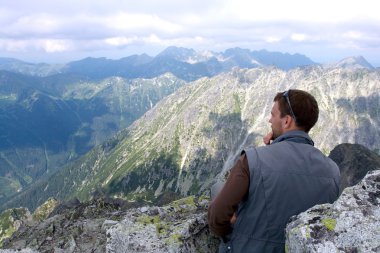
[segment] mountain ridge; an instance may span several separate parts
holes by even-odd
[[[168,73],[149,79],[126,79],[118,77],[111,77],[98,82],[94,82],[75,75],[69,76],[29,77],[19,74],[0,70],[0,141],[0,179],[10,187],[2,186],[0,193],[0,200],[5,192],[17,191],[49,171],[54,171],[66,163],[87,152],[94,146],[101,143],[120,130],[128,126],[162,98],[186,83]]]
[[[170,46],[153,57],[145,54],[127,56],[119,59],[109,59],[105,57],[89,57],[82,59],[60,64],[31,63],[11,58],[0,58],[0,69],[32,76],[49,76],[59,74],[78,74],[97,80],[111,76],[120,76],[126,78],[152,78],[152,73],[144,70],[148,68],[157,75],[167,72],[171,72],[173,67],[180,66],[185,70],[174,73],[179,78],[189,81],[193,81],[204,76],[210,77],[225,71],[230,71],[232,67],[249,68],[257,67],[274,66],[284,70],[289,70],[297,67],[311,65],[322,65],[329,68],[338,67],[351,67],[375,69],[363,56],[354,56],[343,59],[335,63],[321,64],[314,62],[306,56],[298,53],[293,54],[277,52],[271,52],[264,49],[256,50],[243,49],[238,47],[226,49],[224,52],[202,51],[182,47]]]
[[[115,60],[109,59],[102,57],[97,58],[89,57],[83,59],[62,64],[47,64],[43,63],[33,64],[10,58],[0,58],[0,69],[35,76],[48,76],[56,74],[77,74],[86,76],[97,80],[111,76],[118,76],[126,78],[150,78],[170,71],[182,80],[192,81],[205,76],[209,77],[231,69],[236,66],[244,68],[273,65],[285,70],[301,66],[317,64],[304,55],[275,52],[270,52],[265,50],[255,51],[251,51],[247,49],[235,48],[228,49],[223,52],[202,51],[198,52],[192,49],[180,47],[170,46],[154,57],[149,56],[145,54],[129,56]]]
[[[169,47],[156,57],[151,57],[145,54],[129,56],[116,60],[89,57],[81,60],[59,65],[39,64],[32,64],[9,58],[0,58],[0,118],[4,120],[0,125],[2,145],[0,145],[0,179],[5,185],[0,192],[0,199],[13,191],[19,191],[44,173],[57,170],[67,162],[83,154],[121,129],[127,127],[160,99],[188,81],[204,77],[211,77],[237,66],[254,67],[260,65],[253,61],[250,50],[235,48],[224,53],[198,52],[194,50],[175,47]],[[177,84],[166,87],[154,86],[156,81],[169,83],[163,79],[172,79]]]
[[[354,68],[359,69],[367,69],[371,70],[376,69],[362,56],[351,56],[353,57],[348,57],[341,60],[336,63],[333,63],[329,66],[329,64],[325,65],[331,67]]]
[[[339,143],[348,142],[362,144],[373,150],[380,148],[380,135],[377,130],[380,125],[379,104],[380,72],[363,69],[337,68],[325,69],[320,66],[312,66],[285,71],[275,68],[236,69],[211,78],[203,78],[184,86],[162,100],[129,127],[114,138],[95,148],[75,163],[65,167],[56,175],[19,195],[20,199],[36,196],[33,201],[40,204],[49,194],[62,199],[75,196],[81,199],[88,199],[93,191],[100,190],[113,197],[122,197],[132,201],[152,201],[167,193],[172,193],[182,196],[205,193],[216,178],[221,177],[231,167],[239,152],[246,145],[261,145],[262,136],[269,130],[268,120],[273,98],[276,92],[294,88],[306,90],[313,94],[319,102],[320,112],[320,120],[310,133],[318,148],[326,154]]]

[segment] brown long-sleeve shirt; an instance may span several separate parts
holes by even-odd
[[[236,211],[239,203],[243,200],[248,197],[250,172],[249,174],[248,161],[246,155],[242,154],[232,169],[230,175],[229,175],[223,188],[216,198],[210,203],[208,210],[208,219],[209,229],[215,234],[223,238],[226,235],[230,233],[231,227],[231,219]]]

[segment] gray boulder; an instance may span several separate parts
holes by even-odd
[[[14,208],[6,210],[0,214],[0,249],[3,245],[3,241],[8,239],[13,233],[19,229],[19,228],[32,223],[32,216],[27,208]]]
[[[368,173],[361,182],[354,186],[345,189],[337,201],[332,204],[317,205],[298,215],[292,217],[286,228],[286,252],[380,252],[380,170],[373,170]]]
[[[341,176],[340,189],[342,190],[348,187],[353,186],[360,182],[364,177],[368,171],[380,169],[380,155],[373,151],[360,144],[343,143],[338,145],[330,152],[329,156],[338,166],[340,170]]]
[[[26,249],[19,250],[7,249],[0,249],[0,253],[39,253],[39,251],[36,251],[28,248]]]
[[[151,253],[168,252],[185,253],[200,252],[209,253],[216,252],[219,243],[219,239],[210,234],[207,224],[207,213],[208,199],[200,199],[192,197],[188,197],[171,203],[163,207],[145,207],[129,210],[122,221],[107,230],[107,244],[106,248],[108,253],[122,253],[127,252],[132,253],[140,253],[147,252]]]

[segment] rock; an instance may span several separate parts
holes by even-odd
[[[47,201],[36,209],[33,214],[33,219],[37,221],[41,221],[47,218],[52,212],[58,204],[58,202],[57,200],[53,198],[49,198]]]
[[[2,245],[4,240],[10,237],[16,231],[22,226],[23,226],[32,222],[32,217],[28,209],[24,208],[14,208],[6,210],[0,214],[0,248]]]
[[[102,230],[105,231],[112,226],[117,224],[119,222],[112,220],[105,220],[102,225]]]
[[[24,250],[28,248],[35,251],[31,252],[81,252],[85,253],[87,252],[98,253],[105,252],[106,248],[106,229],[118,222],[124,217],[126,211],[123,207],[134,204],[129,204],[121,200],[105,198],[95,199],[85,203],[81,203],[75,200],[69,203],[59,204],[51,214],[47,214],[52,211],[42,212],[44,217],[50,216],[38,222],[26,223],[23,225],[7,239],[3,241],[3,247],[12,250]],[[44,210],[51,210],[51,207]],[[54,217],[52,213],[55,213]]]
[[[344,143],[338,145],[330,152],[329,156],[339,167],[341,175],[341,179],[340,186],[341,191],[345,188],[355,185],[361,181],[369,170],[375,170],[380,168],[380,155],[373,151],[359,144],[354,144]]]
[[[5,249],[0,249],[0,253],[39,253],[39,251],[36,251],[28,248],[26,249],[19,250]]]
[[[49,217],[59,214],[61,214],[65,212],[67,210],[73,209],[81,205],[80,201],[76,198],[73,198],[66,202],[61,203],[57,203],[54,208],[52,212],[51,210]]]
[[[154,253],[163,252],[184,252],[188,253],[193,252],[216,252],[219,244],[219,239],[211,235],[208,229],[207,222],[207,201],[193,197],[189,197],[173,202],[165,207],[151,207],[143,213],[138,209],[132,209],[128,211],[125,217],[121,222],[107,230],[107,244],[106,248],[108,253],[135,252],[143,253],[144,252]]]
[[[369,172],[359,184],[345,189],[337,201],[332,204],[317,205],[298,215],[292,217],[286,228],[286,244],[287,252],[380,252],[380,170],[374,170]]]
[[[73,236],[71,234],[70,237],[68,241],[65,244],[63,248],[56,247],[54,248],[54,252],[59,253],[73,253],[75,251],[76,247],[77,246]]]

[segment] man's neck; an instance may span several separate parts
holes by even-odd
[[[306,132],[304,130],[294,125],[290,126],[290,127],[283,130],[282,135],[288,132],[295,131],[302,131]]]
[[[306,132],[302,130],[297,129],[295,130],[291,130],[287,131],[275,139],[272,143],[272,144],[284,141],[290,141],[294,142],[301,143],[309,144],[314,146],[314,143],[310,137]]]

